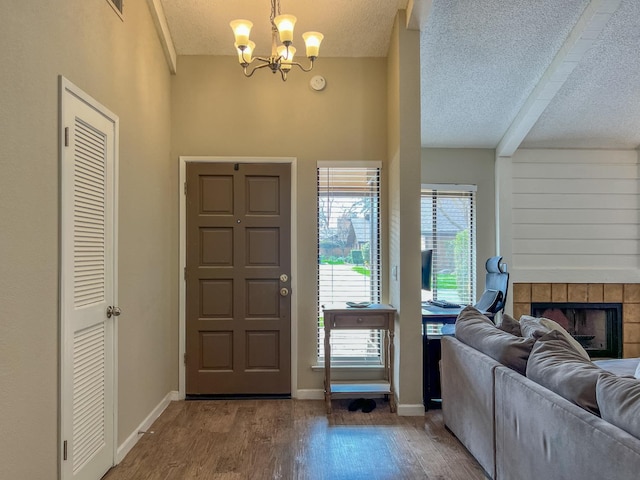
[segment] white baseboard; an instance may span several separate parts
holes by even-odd
[[[116,454],[116,464],[119,464],[136,444],[143,435],[139,432],[148,430],[153,423],[162,413],[166,409],[170,402],[179,400],[179,391],[170,391],[161,401],[149,414],[143,421],[128,437],[118,448]]]
[[[425,412],[424,404],[398,404],[397,407],[397,416],[424,416]]]
[[[324,400],[324,389],[298,389],[293,396],[295,399],[302,400]]]

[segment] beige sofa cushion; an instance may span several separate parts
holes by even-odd
[[[540,318],[538,318],[526,315],[522,315],[520,319],[520,324],[521,328],[522,336],[526,338],[532,338],[536,340],[540,338],[551,331],[550,329],[544,326],[540,322]]]
[[[557,331],[561,333],[575,349],[579,353],[587,360],[590,360],[589,355],[579,342],[571,336],[571,334],[559,324],[553,320],[542,317],[537,318],[535,317],[522,315],[520,321],[521,327],[524,337],[539,339],[543,335],[552,331]]]
[[[554,330],[541,337],[535,344],[527,361],[526,376],[535,382],[545,387],[586,410],[599,415],[598,404],[596,400],[596,385],[598,376],[604,371],[578,353],[562,333]]]
[[[640,381],[633,377],[621,377],[608,373],[603,373],[598,376],[596,391],[596,395],[598,404],[602,418],[612,424],[626,431],[635,437],[640,438]]]
[[[485,316],[472,306],[467,306],[460,314],[457,319],[455,329],[455,335],[457,339],[483,353],[506,366],[522,374],[525,372],[528,357],[535,340],[515,336],[499,329]]]
[[[519,322],[509,314],[503,314],[501,322],[498,328],[506,332],[514,335],[520,337],[522,336],[521,327]]]

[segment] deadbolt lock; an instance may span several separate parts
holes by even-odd
[[[283,273],[284,274],[281,274],[279,278],[280,280],[280,282],[284,283],[288,281],[288,275]]]

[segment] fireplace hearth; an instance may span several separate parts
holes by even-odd
[[[585,349],[591,357],[622,358],[622,303],[592,303],[558,302],[531,302],[531,315],[538,317],[544,317],[554,320],[567,330]]]

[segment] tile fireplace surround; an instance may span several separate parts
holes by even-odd
[[[519,319],[521,315],[531,315],[531,302],[564,302],[587,303],[621,303],[623,319],[623,358],[640,357],[640,284],[586,283],[513,283],[513,317]]]

